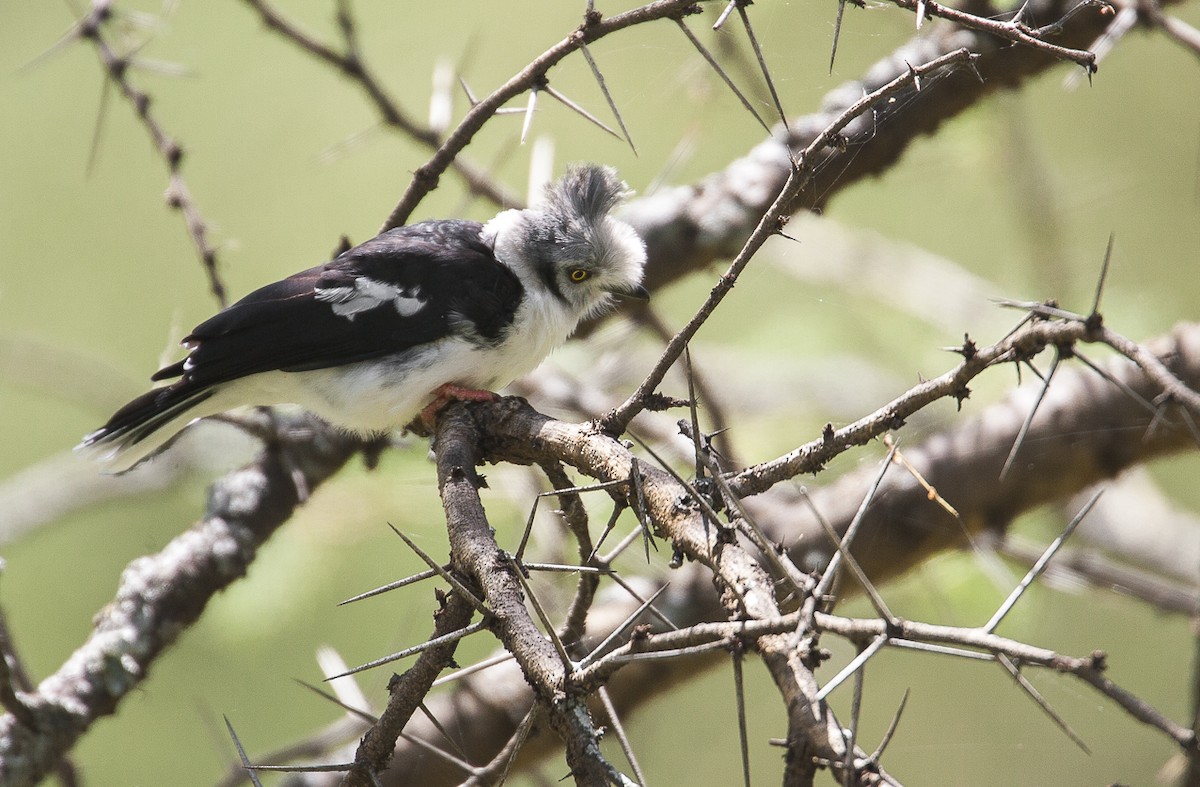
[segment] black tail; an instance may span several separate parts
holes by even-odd
[[[194,408],[212,396],[216,389],[209,387],[199,388],[184,381],[180,381],[173,385],[152,390],[136,398],[118,410],[105,425],[85,436],[77,448],[113,465],[116,472],[123,472],[157,451],[188,421],[181,422],[176,428],[159,433],[163,428],[183,417]]]

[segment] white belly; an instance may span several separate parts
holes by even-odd
[[[403,354],[326,369],[297,372],[275,371],[253,375],[223,386],[221,400],[268,404],[296,404],[341,427],[364,433],[377,433],[401,427],[412,421],[434,398],[434,391],[446,384],[496,391],[537,367],[552,350],[563,343],[575,327],[575,321],[554,303],[548,308],[522,308],[505,343],[486,348],[460,339],[446,339]]]

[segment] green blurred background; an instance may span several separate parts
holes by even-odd
[[[1016,318],[989,305],[987,297],[1057,298],[1068,308],[1087,310],[1109,232],[1118,240],[1104,306],[1109,326],[1144,339],[1200,314],[1196,251],[1200,244],[1200,61],[1159,36],[1137,31],[1105,61],[1092,83],[1065,89],[1066,66],[1018,93],[999,96],[913,146],[897,168],[839,194],[821,221],[796,221],[789,230],[801,243],[772,240],[700,338],[695,355],[734,371],[739,391],[794,380],[807,405],[783,417],[734,401],[735,440],[746,459],[766,458],[809,439],[823,423],[849,421],[953,363],[938,347],[959,341],[964,330],[985,341],[997,338]],[[73,21],[64,3],[6,0],[0,6],[0,417],[0,518],[56,497],[10,479],[61,455],[143,385],[183,332],[215,307],[179,216],[164,208],[165,171],[127,105],[105,90],[93,50],[74,42],[39,60]],[[254,753],[287,743],[339,715],[291,680],[320,680],[312,652],[329,643],[355,664],[420,640],[429,630],[433,598],[428,587],[337,609],[337,601],[418,569],[384,522],[402,527],[434,554],[445,549],[432,467],[417,443],[386,455],[378,472],[349,467],[271,540],[247,579],[217,599],[117,714],[98,723],[75,752],[88,783],[100,785],[211,784],[234,755],[219,717],[227,715]],[[274,36],[240,3],[177,2],[164,19],[156,2],[119,2],[119,10],[154,15],[123,20],[143,58],[185,68],[183,76],[150,67],[131,72],[165,126],[186,148],[185,176],[220,248],[221,271],[233,296],[324,259],[342,233],[361,241],[375,232],[427,152],[379,128],[363,97],[335,74]],[[904,721],[884,763],[913,784],[1148,784],[1172,753],[1172,746],[1075,682],[1040,672],[1032,679],[1093,748],[1091,757],[1078,750],[993,666],[887,652],[871,663],[861,741],[872,749],[906,687],[913,690]],[[747,151],[763,134],[674,28],[665,22],[628,31],[592,47],[633,134],[639,155],[544,97],[533,132],[554,138],[558,161],[595,160],[613,164],[639,192],[665,173],[669,183],[690,183]],[[0,596],[20,651],[36,680],[53,671],[87,635],[91,616],[110,599],[123,565],[162,546],[198,516],[211,473],[68,512],[5,547]],[[582,2],[402,4],[358,2],[364,55],[406,108],[423,118],[435,62],[454,63],[481,96],[577,25]],[[1186,719],[1194,645],[1186,622],[1110,594],[1036,589],[1002,632],[1073,655],[1106,649],[1113,678],[1181,722]],[[829,91],[911,36],[912,15],[884,4],[848,10],[834,74],[827,71],[835,4],[760,2],[751,11],[789,114],[811,112]],[[734,783],[739,774],[732,679],[718,670],[634,716],[629,728],[652,782]],[[1003,594],[968,557],[947,554],[885,589],[898,615],[952,624],[982,624]],[[765,673],[752,662],[750,735],[756,784],[777,781],[781,754],[765,742],[786,732],[778,698]],[[500,118],[480,135],[468,155],[523,193],[530,146],[516,147],[521,118]],[[604,102],[584,62],[575,57],[551,74],[554,86],[606,117]],[[681,324],[710,289],[715,271],[678,285],[655,299],[670,324]],[[1153,471],[1184,507],[1198,506],[1195,457],[1165,461]],[[446,177],[418,216],[491,215]],[[937,299],[909,266],[954,266],[969,287],[964,298]],[[289,0],[283,8],[316,36],[333,39],[332,2]],[[486,502],[503,538],[525,517],[522,506],[493,491]],[[907,442],[957,417],[948,403],[913,419]],[[974,385],[973,412],[1012,384],[1011,375],[996,373]],[[1062,525],[1057,511],[1022,521],[1021,530],[1042,539]],[[827,477],[881,457],[877,446],[838,460]],[[587,368],[590,351],[576,346],[554,359],[568,371]],[[382,698],[387,669],[367,673],[361,684],[371,699]],[[693,26],[716,50],[722,44],[699,20]],[[469,646],[462,658],[490,649],[482,640]],[[689,153],[667,172],[681,141]],[[555,761],[544,772],[556,780],[565,770]],[[710,720],[678,730],[681,717]],[[1200,23],[1195,3],[1180,15]],[[849,691],[833,697],[845,714]]]

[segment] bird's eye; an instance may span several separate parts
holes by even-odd
[[[581,282],[589,278],[591,274],[587,269],[575,269],[570,272],[570,277],[573,282]]]

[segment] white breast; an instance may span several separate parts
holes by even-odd
[[[296,404],[345,429],[368,434],[391,430],[409,424],[433,398],[433,391],[446,384],[496,391],[536,368],[549,353],[564,342],[575,327],[575,320],[556,299],[535,296],[524,299],[504,342],[495,346],[480,346],[458,338],[446,339],[396,355],[325,369],[296,372],[273,371],[245,377],[230,384],[229,398],[250,401]]]
[[[502,343],[492,346],[451,337],[391,356],[325,369],[300,372],[267,372],[230,383],[246,401],[295,403],[342,427],[369,434],[406,426],[433,398],[433,392],[445,384],[495,391],[533,370],[575,330],[580,314],[548,290],[510,245],[518,234],[510,230],[522,220],[519,211],[504,211],[486,225],[483,239],[494,244],[495,254],[521,278],[525,293]],[[333,288],[320,292],[319,297],[332,303],[335,312],[352,319],[356,313],[391,303],[402,313],[424,306],[423,293],[374,282],[363,277],[352,287]]]

